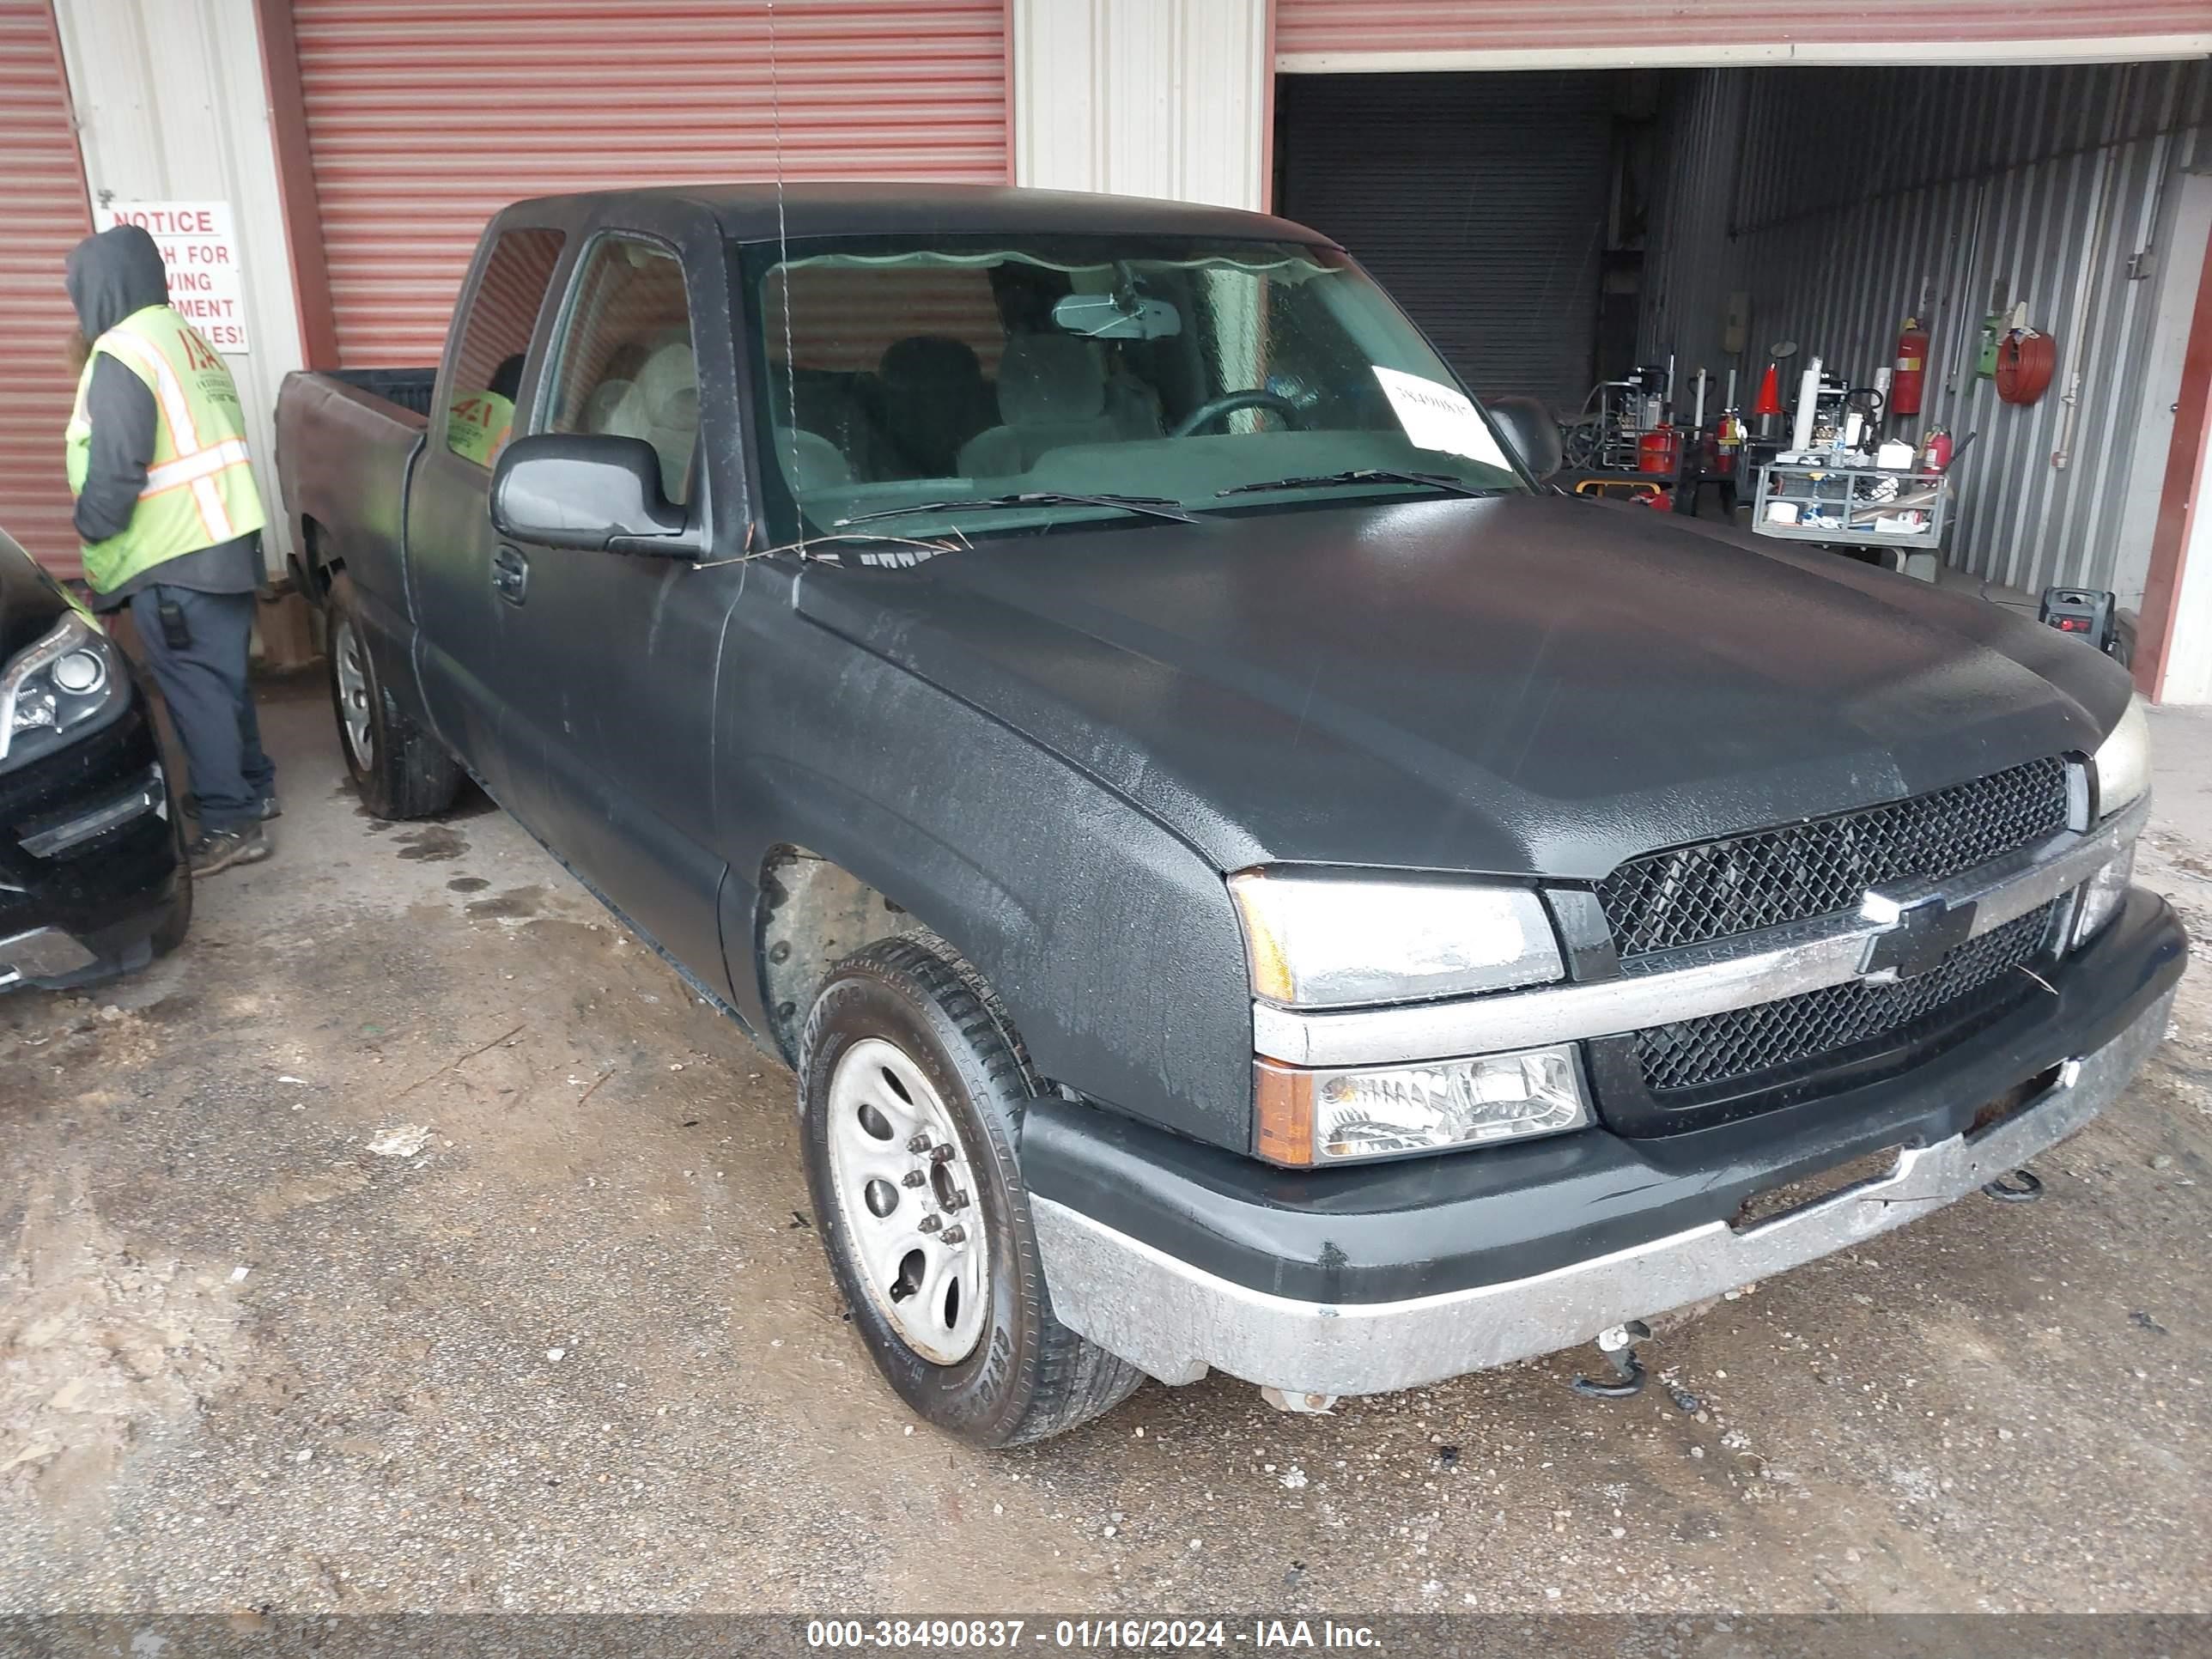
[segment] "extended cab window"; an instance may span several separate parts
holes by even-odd
[[[643,439],[659,453],[665,495],[675,504],[688,501],[691,462],[698,433],[699,404],[692,331],[680,264],[672,252],[654,244],[611,235],[594,243],[584,262],[558,349],[547,430],[557,433],[612,434]]]
[[[526,349],[565,240],[562,232],[525,228],[500,234],[465,318],[447,410],[447,443],[453,453],[488,469],[510,434]]]
[[[1002,533],[1121,515],[1127,509],[1043,495],[1139,495],[1192,513],[1274,510],[1369,497],[1521,492],[1528,487],[1489,420],[1390,299],[1334,247],[1292,243],[1152,236],[1044,235],[1016,239],[927,234],[813,239],[744,247],[739,267],[757,398],[771,415],[756,431],[780,537],[823,533],[862,520],[895,534]]]

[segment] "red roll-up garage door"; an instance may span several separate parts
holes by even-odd
[[[72,245],[91,231],[87,191],[50,0],[0,0],[0,179],[5,179],[5,229],[0,235],[0,342],[5,342],[7,368],[0,394],[0,525],[50,568],[68,575],[79,570],[79,545],[71,525],[71,500],[63,469],[63,434],[73,401],[75,380],[64,360],[65,340],[76,320],[63,285],[64,261]]]
[[[1277,0],[1276,46],[1279,69],[1310,72],[1485,67],[1565,67],[1578,60],[1619,67],[1774,58],[1931,61],[1930,54],[1957,62],[1987,46],[1986,61],[2033,62],[2042,56],[2119,58],[2203,52],[2212,31],[2204,0],[1929,0],[1907,6],[1855,3],[1810,8],[1777,7],[1769,0],[1711,0],[1693,5],[1648,3],[1646,0]]]
[[[774,178],[779,114],[787,180],[870,178],[1004,184],[1010,179],[1005,0],[775,0],[774,85],[767,0],[294,0],[298,62],[342,367],[423,365],[437,360],[457,289],[485,219],[514,198],[568,190]]]

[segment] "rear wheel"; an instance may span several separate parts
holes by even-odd
[[[1015,1149],[1030,1093],[1027,1066],[1005,1012],[971,972],[934,939],[905,937],[871,945],[833,968],[807,1019],[799,1063],[807,1174],[824,1247],[858,1328],[887,1381],[925,1419],[977,1445],[1000,1448],[1061,1433],[1117,1405],[1142,1381],[1139,1371],[1059,1322],[1043,1277]]]
[[[349,774],[370,811],[380,817],[409,819],[434,816],[451,805],[461,780],[460,768],[432,736],[405,717],[382,685],[362,619],[358,596],[343,571],[335,577],[330,588],[328,651],[331,699],[342,750]]]

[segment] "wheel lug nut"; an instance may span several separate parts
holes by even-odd
[[[907,1150],[916,1154],[925,1153],[931,1150],[931,1139],[926,1133],[917,1133],[910,1138],[907,1145]]]
[[[949,1143],[934,1146],[928,1149],[928,1157],[932,1162],[940,1164],[949,1161],[955,1154],[955,1150]]]
[[[946,1210],[956,1211],[965,1207],[969,1201],[969,1195],[963,1190],[956,1190],[946,1201],[944,1206]]]
[[[910,1170],[902,1176],[902,1184],[908,1188],[922,1187],[925,1183],[927,1178],[924,1172],[918,1170]]]
[[[956,1245],[964,1243],[966,1237],[963,1226],[957,1224],[945,1230],[941,1236],[941,1242],[948,1245]]]
[[[923,1217],[917,1224],[920,1231],[926,1233],[935,1233],[944,1225],[939,1216],[932,1214]]]

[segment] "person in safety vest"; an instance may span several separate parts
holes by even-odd
[[[263,749],[246,677],[249,636],[263,568],[259,543],[265,515],[250,468],[239,392],[223,361],[170,302],[160,249],[144,228],[122,225],[83,240],[68,255],[64,280],[88,349],[66,431],[66,464],[85,574],[100,613],[129,608],[149,669],[167,703],[185,756],[200,834],[189,850],[195,876],[266,858],[271,850],[262,821],[277,815],[273,767]]]
[[[449,403],[447,442],[452,452],[489,469],[511,435],[516,396],[525,358],[519,353],[504,359],[495,372],[489,386],[482,392],[459,393]]]

